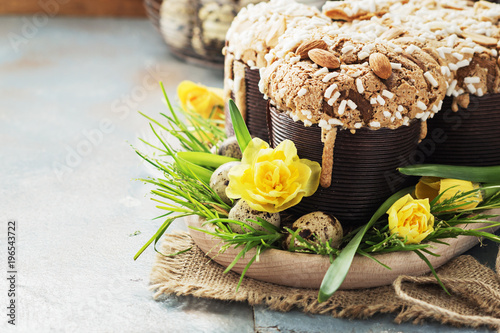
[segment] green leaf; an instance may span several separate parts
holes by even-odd
[[[185,160],[198,165],[208,167],[217,168],[222,165],[226,163],[240,160],[234,158],[215,154],[202,152],[186,151],[177,152],[177,156]]]
[[[248,144],[252,139],[244,120],[241,114],[236,105],[231,98],[228,103],[229,104],[229,108],[231,119],[237,140],[239,145],[242,152],[244,152]]]
[[[318,301],[321,302],[326,301],[341,285],[347,275],[353,259],[365,234],[379,218],[383,216],[387,211],[397,200],[413,191],[414,187],[408,187],[394,194],[385,201],[378,209],[367,224],[361,229],[358,232],[337,257],[329,268],[323,279],[318,296]]]
[[[176,159],[176,165],[180,168],[182,172],[188,176],[190,176],[195,179],[199,179],[207,184],[210,182],[211,174],[212,176],[213,171],[203,167],[190,162],[176,155],[175,161]]]
[[[434,164],[422,164],[420,165],[413,165],[399,168],[400,172],[406,175],[417,176],[429,176],[447,178],[466,180],[474,182],[489,183],[500,183],[500,166],[479,167],[461,166],[442,165]]]

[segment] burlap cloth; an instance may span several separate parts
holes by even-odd
[[[189,295],[228,301],[245,301],[252,305],[262,304],[273,310],[288,311],[295,308],[307,313],[324,314],[345,318],[367,318],[378,313],[395,313],[395,322],[412,321],[417,324],[429,318],[451,325],[478,327],[484,325],[500,331],[500,251],[495,264],[497,273],[478,262],[471,256],[463,255],[454,259],[438,270],[439,276],[452,295],[448,295],[437,285],[434,276],[419,277],[401,276],[390,286],[348,291],[337,291],[327,302],[317,303],[318,290],[286,287],[260,281],[245,277],[237,293],[236,288],[240,276],[232,272],[223,275],[224,268],[207,257],[193,242],[188,233],[168,234],[164,237],[160,251],[165,254],[174,253],[192,247],[190,251],[171,257],[158,254],[151,275],[151,289],[155,291],[155,299],[164,294]]]

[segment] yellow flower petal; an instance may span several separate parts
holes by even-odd
[[[441,178],[435,177],[421,177],[415,188],[415,195],[417,199],[423,199],[427,198],[431,201],[435,199],[439,193],[440,183]]]
[[[407,244],[417,244],[424,240],[433,230],[434,221],[434,217],[430,212],[430,205],[428,199],[415,200],[408,194],[395,202],[387,211],[389,228],[391,234],[397,234],[400,238],[404,239]]]
[[[252,208],[272,212],[279,212],[299,203],[303,197],[312,195],[317,189],[319,185],[319,177],[321,169],[319,163],[298,158],[296,148],[292,141],[286,140],[279,144],[276,149],[271,149],[267,143],[260,139],[253,138],[243,153],[242,163],[229,171],[229,184],[225,193],[231,198],[244,198]]]
[[[453,197],[458,193],[463,193],[471,191],[476,188],[472,182],[463,180],[453,179],[442,179],[440,182],[440,189],[439,194],[443,193],[439,201],[440,202],[449,199]],[[468,197],[456,202],[457,205],[469,202],[471,203],[458,208],[459,209],[470,209],[474,208],[482,201],[482,197],[479,190],[475,196]]]
[[[182,107],[187,111],[196,113],[207,119],[211,117],[215,119],[222,119],[224,114],[224,103],[222,90],[217,88],[209,88],[195,83],[191,81],[182,81],[177,88],[177,93]]]

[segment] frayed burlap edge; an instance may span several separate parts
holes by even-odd
[[[306,313],[321,314],[329,314],[335,317],[352,319],[367,318],[380,313],[395,313],[395,323],[411,321],[416,324],[429,319],[457,326],[468,326],[476,328],[484,325],[496,329],[500,332],[500,276],[468,256],[461,256],[438,271],[445,275],[441,279],[453,295],[457,296],[459,300],[449,305],[443,302],[448,296],[439,288],[429,294],[429,285],[436,285],[435,277],[418,277],[402,276],[395,281],[393,286],[389,286],[349,291],[337,291],[327,302],[317,303],[317,290],[286,287],[259,281],[249,278],[244,278],[238,292],[236,289],[240,276],[232,272],[223,275],[224,268],[211,260],[194,244],[188,233],[167,234],[162,242],[161,253],[166,254],[174,253],[190,248],[187,252],[174,256],[158,254],[150,276],[150,289],[154,291],[155,300],[163,294],[189,295],[226,301],[244,301],[251,305],[263,305],[272,310],[281,311],[289,311],[295,307]],[[476,275],[469,278],[456,274],[457,267],[462,267],[466,264]],[[500,251],[496,263],[496,270],[500,273]],[[468,304],[460,305],[460,299],[466,300]]]

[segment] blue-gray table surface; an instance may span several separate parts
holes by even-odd
[[[0,279],[1,332],[328,332],[485,332],[489,330],[460,329],[431,322],[424,325],[394,324],[390,315],[378,316],[368,320],[348,320],[298,312],[280,313],[242,303],[170,296],[154,301],[148,287],[148,278],[155,254],[150,248],[136,262],[131,258],[159,227],[161,220],[153,220],[159,213],[147,193],[152,189],[136,179],[150,176],[155,172],[138,158],[131,146],[141,146],[138,137],[151,138],[149,124],[137,111],[158,118],[159,113],[167,111],[158,82],[163,80],[168,94],[175,100],[177,83],[186,79],[221,88],[223,77],[221,70],[192,66],[174,58],[151,23],[144,19],[49,18],[42,15],[21,17],[0,17],[0,220],[0,266],[7,275],[7,221],[16,221],[16,327],[7,324],[8,280]],[[487,248],[473,250],[482,261],[492,265],[497,247],[491,244]],[[186,230],[180,220],[170,230]]]

